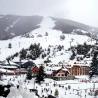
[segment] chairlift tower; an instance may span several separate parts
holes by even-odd
[[[96,45],[98,45],[98,35],[96,35],[96,40],[95,38],[96,42]]]

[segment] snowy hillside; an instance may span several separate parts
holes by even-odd
[[[20,36],[15,37],[11,39],[5,40],[1,40],[0,43],[0,61],[4,61],[10,57],[11,59],[10,64],[14,66],[3,66],[3,68],[1,64],[1,70],[0,70],[2,73],[6,73],[15,74],[15,71],[9,70],[8,69],[14,67],[15,69],[16,64],[12,62],[19,62],[20,60],[20,55],[24,49],[23,55],[24,53],[26,57],[21,60],[22,62],[20,63],[24,63],[31,60],[31,58],[27,59],[28,55],[30,56],[28,57],[34,56],[33,61],[36,65],[38,67],[42,64],[48,61],[51,61],[49,66],[45,66],[45,73],[52,75],[50,74],[55,71],[52,70],[57,70],[61,69],[62,65],[59,64],[62,64],[67,65],[62,67],[71,67],[76,63],[80,66],[90,66],[91,61],[92,57],[91,58],[91,53],[93,49],[92,46],[97,42],[86,35],[82,35],[84,32],[84,34],[88,34],[88,32],[84,30],[76,29],[71,32],[68,34],[63,32],[59,30],[55,30],[54,28],[56,24],[54,19],[47,17],[43,19],[43,21],[37,26],[41,27]],[[98,89],[98,82],[97,78],[93,80],[89,80],[88,78],[89,77],[84,75],[76,76],[77,79],[73,80],[62,80],[58,81],[51,79],[45,78],[45,81],[40,85],[36,83],[35,84],[35,79],[33,76],[32,80],[27,80],[27,76],[25,75],[20,74],[20,69],[16,71],[20,75],[13,75],[11,76],[6,74],[6,75],[1,76],[1,80],[0,83],[1,85],[5,85],[9,84],[14,85],[10,88],[10,92],[6,98],[40,98],[44,98],[49,95],[51,95],[55,96],[55,92],[57,89],[59,93],[58,98],[70,98],[73,96],[76,98],[84,97],[87,98],[92,98],[94,94],[94,91]],[[41,47],[41,51],[40,53],[39,49],[34,47],[34,45],[37,46]],[[37,51],[36,53],[38,53],[37,58],[35,55],[31,55]],[[33,89],[37,90],[37,93],[31,91],[31,90],[35,90]],[[77,61],[81,58],[82,56],[82,61]],[[5,64],[8,63],[6,64],[10,63],[6,61]],[[67,71],[69,71],[65,68],[63,69]],[[18,55],[13,57],[13,55],[17,55],[16,54]],[[0,98],[5,98],[3,97],[0,96]],[[89,58],[86,58],[87,55]],[[32,48],[30,51],[30,47]],[[6,68],[8,68],[7,69],[3,69]],[[79,33],[81,32],[82,34]],[[17,68],[19,67],[18,65]],[[89,56],[90,53],[90,57]]]
[[[60,61],[67,60],[68,60],[71,54],[71,53],[65,50],[69,50],[67,49],[71,47],[69,46],[74,46],[80,44],[84,44],[85,41],[88,44],[94,44],[94,41],[91,42],[91,38],[85,35],[78,35],[72,32],[70,33],[72,34],[65,34],[58,30],[54,30],[53,28],[55,27],[55,21],[48,17],[49,18],[45,17],[47,18],[44,18],[40,25],[40,28],[36,29],[29,33],[23,34],[25,35],[15,37],[11,39],[7,40],[0,41],[0,61],[2,61],[6,59],[7,57],[12,55],[24,48],[25,49],[29,48],[30,45],[34,43],[40,43],[40,45],[41,45],[43,49],[47,49],[50,45],[51,47],[51,51],[50,55],[52,59],[53,63],[56,63]],[[55,53],[54,55],[53,53],[53,49],[59,45],[63,45],[64,46],[63,50],[58,52],[57,50]],[[8,48],[9,43],[11,43],[11,47],[13,48]],[[64,36],[64,39],[61,38],[61,36]],[[37,58],[40,59],[42,58]],[[38,62],[41,63],[43,62]]]

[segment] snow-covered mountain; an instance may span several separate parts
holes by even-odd
[[[37,60],[34,61],[38,63],[43,63],[45,59],[46,60],[48,57],[52,62],[53,63],[59,63],[60,61],[63,62],[69,60],[70,57],[72,53],[69,51],[67,50],[72,46],[77,46],[79,44],[84,44],[86,42],[88,44],[94,44],[95,42],[94,40],[93,42],[89,36],[76,34],[75,30],[74,30],[68,34],[64,33],[63,32],[59,30],[53,29],[56,25],[54,20],[51,18],[49,17],[47,18],[48,17],[44,18],[42,22],[39,24],[39,28],[38,28],[20,36],[15,37],[11,39],[5,40],[1,40],[0,43],[0,61],[2,61],[6,59],[7,57],[11,56],[17,52],[20,52],[24,47],[24,49],[28,49],[29,48],[31,44],[37,43],[41,43],[40,44],[44,50],[46,50],[45,52],[47,52],[47,49],[50,47],[50,54],[44,59],[43,60],[40,56]],[[61,46],[65,46],[61,49],[63,50],[58,51],[58,48],[56,48],[60,45]],[[19,62],[19,57],[17,57],[13,59],[13,61],[17,61],[18,60]],[[11,48],[9,48],[9,43],[11,43]],[[83,30],[83,33],[85,33],[87,32]],[[82,30],[81,31],[82,33]]]
[[[8,26],[6,22],[3,22],[5,26],[6,23],[6,29],[2,28],[0,34],[1,34],[1,38],[0,39],[7,39],[5,40],[0,40],[0,69],[1,73],[5,73],[6,74],[0,77],[1,79],[0,84],[3,85],[11,84],[13,86],[10,88],[10,92],[7,97],[8,98],[34,98],[45,97],[49,95],[53,95],[54,96],[56,90],[58,90],[58,98],[70,98],[75,95],[75,98],[82,97],[80,96],[90,98],[92,97],[92,91],[94,94],[94,90],[97,90],[98,86],[98,81],[96,77],[95,77],[91,80],[87,79],[89,77],[84,75],[76,76],[77,79],[73,80],[63,80],[58,81],[46,78],[44,82],[40,83],[42,84],[40,85],[35,82],[35,78],[32,78],[32,80],[27,80],[27,75],[13,75],[11,76],[7,75],[7,73],[15,74],[16,71],[20,74],[23,69],[21,69],[17,70],[18,69],[16,68],[20,66],[14,62],[20,62],[20,55],[23,50],[23,55],[26,55],[26,58],[21,60],[24,63],[28,61],[28,60],[31,61],[31,58],[27,59],[27,55],[31,56],[33,54],[32,51],[35,53],[36,50],[39,54],[39,50],[33,46],[36,45],[41,46],[41,53],[36,59],[32,59],[35,64],[39,67],[39,64],[45,64],[46,61],[51,61],[49,66],[45,66],[45,71],[48,75],[49,74],[54,70],[56,70],[61,69],[62,65],[57,67],[57,64],[62,64],[66,65],[70,67],[74,64],[81,66],[85,66],[85,65],[89,66],[91,62],[92,57],[91,54],[92,51],[95,47],[96,40],[89,36],[90,33],[93,34],[93,32],[88,33],[90,32],[86,29],[89,29],[89,26],[85,26],[83,28],[82,23],[79,27],[77,23],[68,20],[67,22],[62,21],[62,23],[58,22],[58,18],[56,21],[55,19],[50,17],[46,17],[41,19],[39,19],[39,17],[32,18],[36,19],[31,21],[27,20],[25,16],[22,22],[18,15],[18,18],[9,23],[9,25]],[[2,66],[2,60],[5,65],[8,65],[8,66]],[[35,21],[33,27],[32,25],[32,21]],[[3,23],[0,23],[0,26],[3,27]],[[6,59],[9,60],[7,59],[11,58],[9,63]],[[5,18],[3,17],[5,16],[0,16],[1,19]],[[81,96],[79,95],[78,97],[78,93],[80,93],[81,91]],[[10,64],[14,66],[9,66],[9,64],[10,63]],[[7,21],[10,21],[9,17]],[[4,91],[8,91],[5,88]],[[66,68],[63,69],[68,71]],[[79,62],[77,60],[81,59]],[[10,70],[11,68],[15,70]],[[32,92],[34,91],[32,90],[36,91],[38,92]],[[3,29],[5,30],[3,33]],[[32,48],[30,51],[30,47]],[[0,96],[0,98],[4,98],[2,97]]]
[[[40,28],[40,25],[39,25],[44,19],[44,17],[40,16],[23,16],[7,15],[0,15],[0,39],[3,40],[4,40],[15,37],[15,36],[19,36],[20,35],[25,34],[32,31],[33,30]],[[87,32],[88,33],[84,33],[87,35],[89,35],[89,34],[92,30],[92,28],[93,28],[93,32],[95,33],[98,32],[98,28],[96,28],[91,27],[87,25],[82,24],[71,20],[66,19],[62,19],[51,17],[49,18],[53,19],[51,20],[55,22],[55,25],[53,29],[55,30],[59,30],[63,32],[64,33],[69,33],[73,31],[74,30],[79,29],[77,33],[79,34],[83,34],[84,35],[85,34],[81,32],[81,30],[83,30]]]
[[[33,30],[39,27],[38,24],[40,24],[40,23],[42,19],[42,17],[40,16],[22,16],[8,15],[0,15],[0,38],[1,40],[5,40],[13,37],[18,36],[22,34],[24,34]]]

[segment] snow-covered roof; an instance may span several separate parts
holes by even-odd
[[[68,71],[68,69],[66,68],[62,68],[63,71]]]
[[[37,59],[32,61],[38,66],[40,64],[44,64],[44,59]]]
[[[11,61],[9,61],[9,64],[6,60],[4,63],[6,65],[10,65],[8,64],[12,65],[19,66],[19,65]]]
[[[47,67],[49,66],[45,67],[45,72],[48,74],[50,74],[54,71],[58,71],[56,70],[62,69],[63,71],[67,71],[69,70],[60,66],[58,67]]]
[[[0,66],[0,68],[9,68],[16,69],[18,67],[16,66]]]
[[[76,65],[77,66],[90,66],[90,64],[88,63],[84,63],[86,62],[82,61],[70,60],[68,63],[69,66],[70,64],[70,68],[71,67]]]
[[[0,68],[0,72],[7,73],[5,72],[10,73],[14,73],[14,72],[6,69]]]

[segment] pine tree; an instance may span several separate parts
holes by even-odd
[[[74,60],[76,55],[75,50],[72,50],[72,56],[71,54],[70,60]]]
[[[10,48],[12,48],[12,44],[10,43],[8,44],[8,48],[12,49]]]
[[[0,81],[2,76],[1,72],[0,71]]]
[[[50,63],[52,61],[48,58],[43,62],[46,63]]]
[[[41,84],[41,81],[44,81],[45,75],[44,68],[45,67],[41,66],[39,67],[39,71],[37,75],[35,81],[37,82],[35,83]]]
[[[48,33],[46,31],[45,36],[48,36]]]
[[[10,56],[6,58],[7,62],[10,64],[9,60],[10,61],[11,61],[11,57]]]
[[[97,75],[98,73],[98,51],[95,51],[93,56],[92,61],[90,68],[90,73],[89,74],[91,79],[93,75]]]
[[[60,35],[60,39],[61,41],[65,39],[65,35]]]
[[[27,51],[24,49],[23,48],[20,52],[20,59],[25,59],[27,54]]]
[[[27,75],[27,79],[30,80],[32,79],[32,73],[31,66],[28,70]]]
[[[41,48],[40,44],[34,44],[29,47],[30,53],[32,56],[33,61],[34,60],[40,56],[42,52],[42,46]]]

